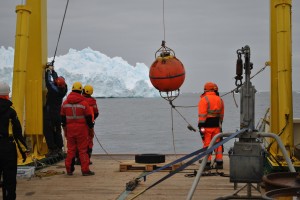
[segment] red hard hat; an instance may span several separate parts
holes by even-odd
[[[61,77],[57,77],[55,80],[55,84],[59,87],[65,87],[66,86],[65,79],[64,78],[60,76]]]
[[[214,91],[216,87],[216,84],[212,82],[209,82],[205,83],[204,87],[204,91]]]

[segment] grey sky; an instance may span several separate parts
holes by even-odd
[[[202,92],[203,84],[208,81],[213,81],[217,83],[221,91],[229,91],[235,87],[234,83],[236,56],[236,50],[246,45],[251,47],[251,60],[254,64],[253,74],[262,68],[265,62],[269,60],[269,0],[216,0],[212,1],[196,0],[183,1],[179,0],[165,0],[165,35],[166,45],[174,50],[178,59],[184,64],[186,71],[186,79],[181,89],[185,92]],[[65,55],[71,47],[78,50],[89,47],[111,57],[120,56],[134,66],[136,62],[141,62],[150,67],[154,59],[154,53],[160,48],[161,42],[164,38],[163,29],[162,0],[84,0],[70,0],[63,30],[58,49],[57,55]],[[15,6],[21,3],[21,0],[0,0],[0,46],[9,47],[14,47],[15,27],[16,16],[15,11]],[[53,56],[65,7],[67,0],[48,0],[48,58]],[[292,9],[293,29],[292,35],[293,41],[293,90],[300,91],[300,0],[294,0]],[[270,88],[269,78],[270,70],[268,68],[251,81],[258,91],[266,91]]]

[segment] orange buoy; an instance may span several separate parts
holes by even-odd
[[[157,57],[156,59],[153,63],[150,68],[149,75],[150,80],[153,86],[160,91],[164,92],[168,92],[178,90],[181,86],[183,83],[185,79],[185,70],[183,65],[180,60],[178,60],[175,56],[171,55],[167,55],[169,56]]]

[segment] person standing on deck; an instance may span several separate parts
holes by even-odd
[[[26,144],[25,139],[22,134],[22,128],[16,112],[12,106],[12,103],[9,99],[10,87],[6,83],[0,82],[0,180],[3,174],[3,198],[5,200],[16,200],[16,189],[17,161],[17,151],[16,147],[18,147],[20,153],[21,153],[24,163],[29,152]],[[9,135],[9,126],[12,125],[12,135]]]
[[[89,133],[92,128],[93,130],[94,124],[92,118],[92,113],[89,104],[85,101],[85,97],[81,96],[82,88],[82,84],[79,82],[75,82],[72,87],[72,92],[68,95],[66,100],[64,101],[61,109],[62,123],[67,141],[67,149],[68,147],[67,156],[65,162],[66,170],[68,175],[73,175],[74,169],[75,171],[74,164],[77,149],[78,150],[81,163],[81,171],[83,176],[88,176],[96,174],[90,170],[89,166],[90,160],[87,152],[88,148]]]
[[[221,132],[221,128],[224,116],[224,105],[223,100],[219,97],[218,92],[218,87],[215,83],[207,82],[204,86],[204,93],[200,96],[200,100],[198,104],[198,127],[202,138],[204,143],[204,147],[208,147],[213,137]],[[223,153],[222,146],[215,149],[215,153],[216,169],[223,169]],[[211,160],[213,156],[209,155],[207,163],[205,167],[205,171],[211,169]],[[219,138],[216,142],[217,142],[221,139]]]
[[[90,85],[85,85],[83,89],[82,94],[85,98],[85,99],[89,104],[92,114],[92,120],[95,124],[95,121],[99,115],[99,112],[97,104],[96,99],[91,96],[93,93],[93,87]],[[89,158],[91,158],[93,145],[94,131],[94,129],[90,129],[88,145],[88,152]],[[76,159],[75,164],[80,165],[80,160],[77,152],[76,157]],[[92,164],[91,160],[90,163],[91,164]]]
[[[61,127],[61,119],[60,112],[63,99],[68,91],[67,86],[63,77],[58,77],[58,76],[54,69],[54,66],[48,65],[45,71],[45,80],[46,86],[48,91],[46,97],[46,103],[44,107],[44,123],[43,130],[44,134],[48,148],[48,153],[44,156],[49,157],[54,156],[62,153],[63,141]]]

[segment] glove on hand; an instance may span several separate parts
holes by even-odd
[[[198,123],[198,126],[200,134],[202,138],[202,140],[204,140],[205,128],[203,126],[205,125],[202,123]]]
[[[200,134],[202,138],[203,141],[205,136],[205,134],[204,136],[205,132],[205,128],[203,127],[199,129]]]
[[[45,70],[48,72],[49,70],[50,72],[54,71],[54,67],[52,66],[47,66]]]

